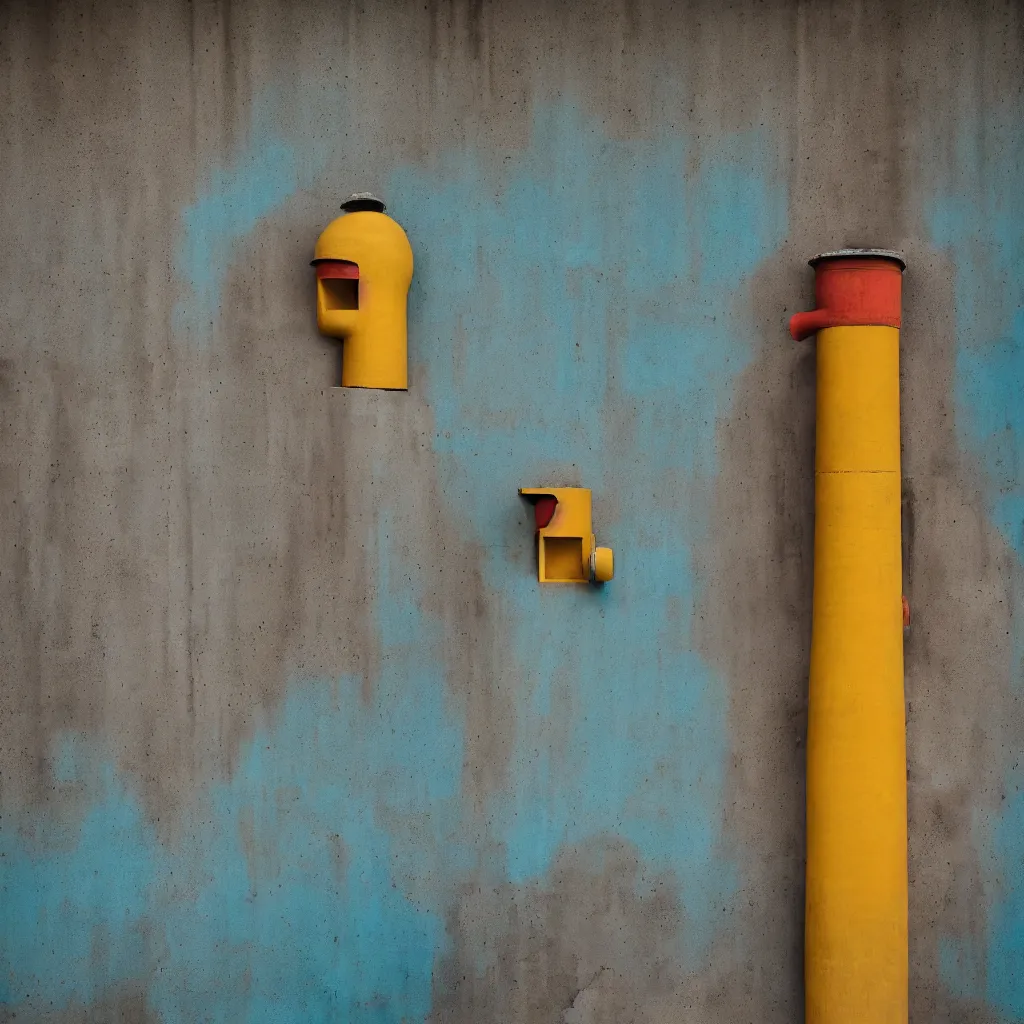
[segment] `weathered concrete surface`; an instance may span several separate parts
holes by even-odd
[[[107,1020],[788,1021],[801,1018],[802,772],[811,566],[814,351],[788,342],[784,318],[811,297],[807,256],[840,245],[889,246],[906,252],[904,407],[907,590],[915,617],[907,648],[911,821],[911,1008],[915,1022],[1024,1020],[1024,845],[1021,585],[1024,190],[1021,13],[1006,3],[417,3],[111,2],[0,4],[0,385],[0,663],[1,879],[0,1000],[10,1020]],[[308,259],[317,233],[354,188],[381,190],[410,235],[418,261],[411,302],[412,390],[406,395],[334,390],[337,352],[315,333]],[[617,578],[603,593],[537,590],[528,517],[515,488],[548,481],[592,486],[599,534],[616,548]]]

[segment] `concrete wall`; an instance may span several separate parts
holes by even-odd
[[[1024,1020],[1024,575],[1024,272],[1024,25],[1015,3],[379,1],[0,3],[0,666],[0,1000],[10,1021],[785,1022],[801,1019],[802,781],[811,568],[814,347],[788,341],[785,317],[811,300],[810,254],[845,244],[895,247],[907,253],[904,347],[905,570],[914,619],[907,650],[910,777],[912,1018],[918,1022]],[[350,190],[380,190],[415,246],[409,394],[336,390],[337,351],[315,331],[309,261],[314,240]],[[593,488],[598,535],[617,550],[617,578],[604,590],[537,587],[530,515],[517,486],[574,482]]]

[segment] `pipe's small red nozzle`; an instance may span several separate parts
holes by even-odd
[[[794,341],[801,341],[825,327],[829,326],[830,312],[825,309],[816,309],[816,310],[794,314],[789,320],[789,330]]]

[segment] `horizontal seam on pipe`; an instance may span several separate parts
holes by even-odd
[[[826,475],[838,475],[861,474],[888,474],[897,475],[900,471],[892,470],[839,470],[823,471],[815,470],[815,476]]]

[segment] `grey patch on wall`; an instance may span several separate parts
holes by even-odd
[[[633,849],[619,840],[597,840],[561,851],[547,877],[521,886],[480,877],[464,884],[446,918],[452,947],[435,969],[432,1024],[486,1021],[496,1024],[647,1024],[662,1020],[660,1009],[670,1005],[681,981],[679,970],[679,935],[685,924],[671,876],[644,878]]]
[[[10,499],[0,509],[3,688],[0,698],[0,764],[4,805],[62,802],[49,773],[54,736],[65,731],[87,734],[137,780],[148,811],[163,833],[174,827],[177,810],[207,778],[227,775],[252,730],[269,722],[293,679],[355,675],[369,700],[382,659],[373,610],[377,591],[376,533],[382,502],[394,509],[410,557],[422,560],[435,584],[425,603],[443,624],[448,681],[467,716],[466,789],[476,807],[499,782],[509,755],[512,724],[509,667],[492,625],[500,611],[482,584],[479,552],[445,515],[432,449],[433,421],[415,392],[383,399],[332,389],[336,348],[316,337],[308,259],[312,244],[337,201],[335,178],[297,194],[245,236],[224,276],[223,298],[212,324],[182,329],[173,319],[184,285],[175,278],[181,211],[246,141],[253,100],[265,86],[281,86],[283,121],[302,119],[308,100],[289,75],[314,60],[308,36],[359,59],[384,84],[392,55],[416,37],[416,19],[350,20],[333,4],[313,5],[300,18],[253,3],[203,8],[171,3],[143,9],[113,2],[84,12],[57,2],[0,9],[3,61],[10,69],[0,127],[27,171],[0,181],[5,209],[0,265],[6,281],[26,280],[0,309],[6,394],[0,438],[0,478]],[[374,184],[453,112],[420,121],[406,144],[382,143],[349,174]],[[417,115],[382,86],[361,94],[366,122],[381,108]],[[252,58],[269,32],[279,64],[263,82],[251,79]],[[179,90],[182,67],[190,69],[191,89]],[[70,126],[68,133],[42,130],[53,122]]]
[[[224,507],[202,487],[226,453],[217,400],[227,389],[215,360],[173,338],[174,270],[179,208],[194,198],[197,165],[207,164],[222,138],[216,130],[199,140],[189,103],[168,103],[183,66],[200,75],[212,69],[189,64],[186,8],[161,4],[146,11],[113,2],[76,12],[71,4],[3,5],[0,32],[7,77],[0,129],[27,173],[0,182],[5,209],[1,258],[5,281],[24,281],[3,305],[0,332],[8,363],[17,368],[5,410],[0,465],[6,495],[0,518],[4,565],[12,568],[1,580],[3,693],[0,703],[0,740],[4,805],[55,800],[48,769],[53,735],[65,731],[86,733],[138,779],[154,820],[165,826],[195,783],[231,760],[232,718],[240,708],[253,718],[253,689],[265,690],[264,676],[288,679],[279,662],[280,614],[260,615],[257,642],[244,632],[221,643],[208,609],[234,614],[240,588],[262,584],[280,550],[276,537],[259,551],[260,574],[238,570],[217,543],[238,517],[209,524]],[[211,129],[245,118],[245,101],[219,104]],[[246,676],[245,645],[262,671]],[[263,392],[257,367],[248,394]],[[161,40],[154,50],[137,45],[141,37]],[[245,556],[257,546],[235,536]]]
[[[904,471],[916,521],[905,572],[914,625],[905,650],[909,717],[912,1015],[918,1021],[991,1021],[991,1013],[951,997],[937,973],[939,939],[968,932],[983,942],[986,910],[970,816],[999,806],[1006,752],[1024,749],[1021,709],[1009,683],[1011,608],[1024,588],[1017,560],[987,519],[980,488],[954,436],[951,269],[921,241],[930,170],[954,161],[950,111],[973,113],[1020,90],[1021,19],[1013,4],[867,0],[761,4],[438,0],[359,9],[335,3],[110,3],[0,3],[0,133],[9,149],[0,186],[0,332],[3,408],[0,420],[0,788],[6,806],[54,800],[48,765],[54,736],[67,729],[95,736],[139,783],[161,829],[206,778],[229,773],[241,743],[273,715],[293,678],[352,674],[370,700],[382,663],[375,619],[378,511],[387,504],[430,586],[424,607],[442,626],[447,683],[466,720],[465,796],[479,813],[508,766],[518,677],[503,645],[501,596],[486,592],[479,551],[445,515],[430,413],[418,391],[395,396],[333,391],[335,348],[315,338],[308,255],[346,180],[380,189],[391,167],[471,144],[484,162],[527,142],[535,105],[566,96],[597,112],[611,137],[649,136],[668,123],[701,145],[762,123],[788,141],[791,235],[738,300],[749,307],[756,350],[720,426],[709,545],[696,553],[703,590],[696,641],[729,684],[731,750],[723,815],[727,851],[741,866],[741,888],[709,962],[680,978],[673,944],[685,922],[668,886],[638,897],[632,852],[617,845],[565,852],[548,880],[519,888],[482,878],[464,890],[448,921],[454,947],[438,971],[437,1020],[679,1021],[680,1007],[703,1020],[800,1020],[804,712],[810,619],[814,351],[788,341],[785,317],[811,300],[810,254],[841,245],[892,245],[908,254],[903,355]],[[360,73],[360,108],[342,126],[366,146],[338,145],[323,178],[246,237],[227,279],[214,344],[183,345],[173,332],[179,212],[247,137],[253,96],[283,82],[285,118],[303,114],[303,81],[339,86],[353,67]],[[135,990],[46,1020],[144,1020],[144,1001]],[[510,571],[530,573],[529,524],[510,483],[510,526],[519,541]],[[477,978],[477,957],[494,942],[493,973]]]
[[[719,425],[717,440],[720,468],[714,484],[710,535],[705,548],[696,552],[697,573],[702,586],[695,631],[697,643],[712,663],[721,667],[728,684],[730,749],[723,806],[724,848],[739,861],[741,885],[731,925],[739,948],[732,954],[730,978],[718,980],[715,1020],[742,1019],[744,1006],[758,1005],[758,1020],[798,1019],[802,1003],[803,785],[813,532],[814,347],[796,347],[784,330],[784,315],[775,298],[790,288],[798,298],[804,291],[788,246],[765,263],[741,300],[749,303],[758,340],[755,359],[736,381],[730,412]]]
[[[16,1009],[0,1007],[0,1024],[159,1024],[160,1018],[148,1008],[145,987],[139,983],[116,986],[87,1006],[76,1003],[60,1010],[39,1006],[29,1002],[20,1004]]]

